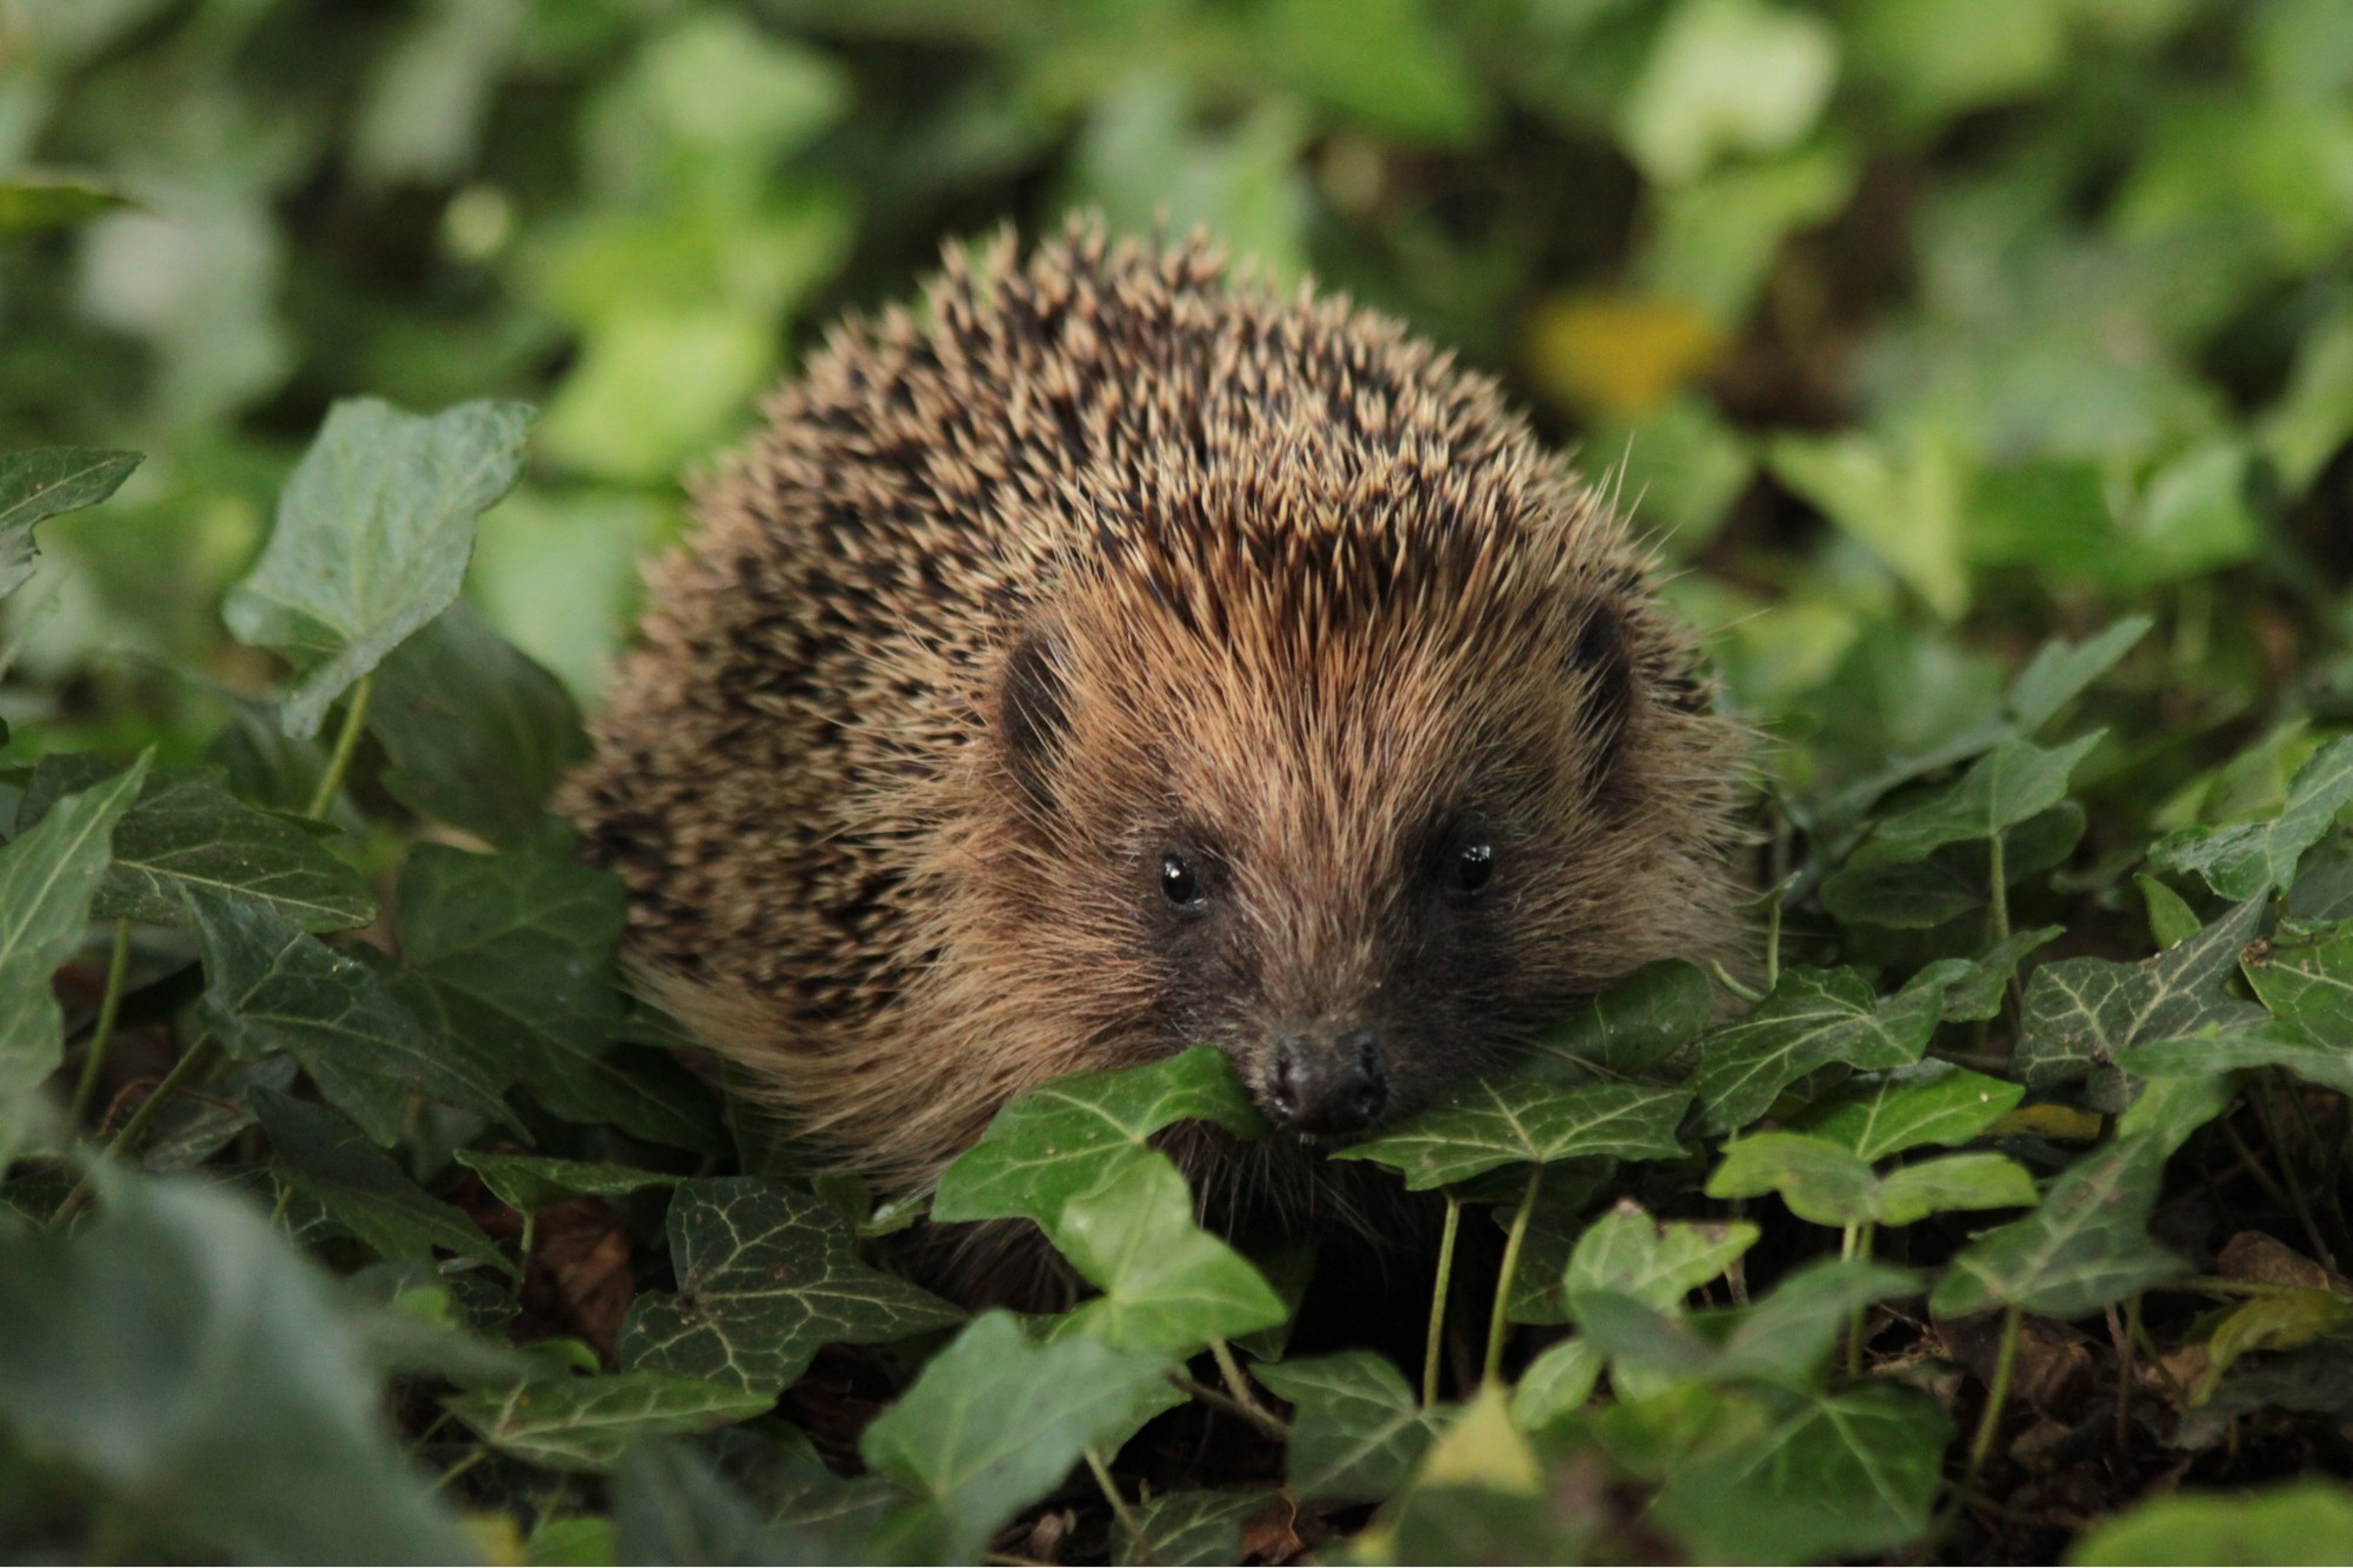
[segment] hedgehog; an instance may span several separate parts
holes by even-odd
[[[1651,565],[1604,495],[1544,447],[1494,384],[1372,310],[1233,268],[1208,239],[1117,241],[1081,222],[1024,256],[1010,235],[948,251],[923,304],[844,323],[769,402],[750,444],[700,483],[689,536],[650,572],[648,606],[562,805],[630,893],[626,960],[636,984],[727,1067],[730,1085],[776,1111],[813,1168],[855,1173],[886,1193],[923,1190],[1010,1100],[1059,1075],[1148,1063],[1202,1042],[1222,1049],[1277,1131],[1244,1157],[1202,1155],[1208,1209],[1274,1206],[1293,1226],[1367,1223],[1314,1149],[1394,1121],[1519,1054],[1577,1003],[1654,959],[1733,952],[1742,746],[1694,641],[1660,605]]]

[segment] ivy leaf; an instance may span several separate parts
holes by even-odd
[[[2353,1502],[2336,1480],[2315,1479],[2274,1486],[2252,1492],[2180,1493],[2156,1497],[2095,1523],[2077,1541],[2067,1560],[2077,1568],[2126,1568],[2157,1562],[2329,1564],[2353,1560]]]
[[[1906,1226],[1938,1211],[2032,1205],[2036,1194],[2031,1174],[2008,1157],[1993,1153],[1963,1153],[1905,1166],[1883,1177],[1874,1174],[1870,1163],[1834,1142],[1801,1132],[1767,1132],[1731,1142],[1704,1190],[1713,1197],[1746,1197],[1776,1191],[1793,1214],[1814,1224],[1844,1227],[1868,1224]]]
[[[1969,840],[1944,845],[1917,859],[1889,860],[1869,852],[1869,845],[1825,880],[1820,892],[1824,905],[1842,921],[1900,930],[1929,930],[1989,902],[1991,870],[1990,840]],[[2087,817],[2080,805],[2063,802],[2002,833],[2006,885],[2012,886],[2064,862],[2083,836]]]
[[[2137,1076],[2158,1080],[2219,1079],[2232,1072],[2267,1067],[2282,1068],[2306,1080],[2353,1096],[2353,1038],[2337,1037],[2347,1044],[2320,1044],[2313,1034],[2291,1022],[2274,1020],[2251,1026],[2226,1029],[2211,1026],[2189,1036],[2148,1043],[2120,1053],[2116,1066]]]
[[[2353,1044],[2353,925],[2305,943],[2282,942],[2245,949],[2241,957],[2242,971],[2260,1001],[2275,1017],[2303,1032],[2316,1044],[2341,1048]]]
[[[1703,1130],[1721,1134],[1746,1126],[1766,1112],[1783,1089],[1820,1068],[1836,1062],[1863,1069],[1896,1068],[1918,1061],[1941,1016],[1942,991],[1936,986],[1910,987],[1883,1001],[1855,971],[1794,968],[1784,972],[1771,994],[1746,1018],[1705,1037],[1700,1068],[1691,1081],[1703,1108]]]
[[[0,1411],[15,1441],[67,1459],[174,1546],[173,1557],[247,1562],[466,1562],[474,1549],[407,1463],[385,1416],[381,1384],[324,1276],[283,1242],[247,1204],[196,1184],[141,1179],[111,1165],[100,1170],[103,1203],[68,1235],[6,1237],[0,1251]]]
[[[1983,1234],[1955,1257],[1929,1302],[1936,1314],[1951,1318],[2006,1304],[2040,1316],[2066,1320],[2085,1315],[2186,1270],[2179,1258],[2148,1237],[2144,1227],[2157,1198],[2167,1144],[2157,1131],[2124,1136],[2083,1158],[2057,1178],[2034,1213]]]
[[[1601,994],[1583,1000],[1534,1047],[1528,1070],[1541,1072],[1556,1064],[1567,1074],[1582,1079],[1597,1072],[1625,1077],[1644,1072],[1697,1037],[1710,1020],[1715,997],[1709,979],[1698,966],[1684,960],[1668,958],[1645,966]]]
[[[1867,1163],[1923,1144],[1960,1145],[1981,1136],[2023,1098],[2023,1087],[1936,1061],[1926,1061],[1860,1083],[1852,1083],[1810,1109],[1797,1122],[1799,1130],[1839,1144]]]
[[[94,920],[125,919],[160,925],[185,926],[190,918],[182,889],[200,889],[264,906],[304,931],[337,931],[366,923],[377,908],[361,878],[299,820],[250,805],[229,793],[222,768],[154,769],[116,829],[111,864],[91,911]],[[55,801],[114,771],[91,753],[74,752],[42,759],[20,807],[20,824],[29,826],[45,815]]]
[[[633,1445],[667,1436],[702,1432],[765,1414],[775,1399],[728,1384],[649,1372],[625,1372],[608,1375],[523,1382],[502,1390],[480,1390],[446,1398],[445,1406],[493,1449],[527,1462],[565,1471],[600,1472],[612,1468]]]
[[[2209,1396],[2232,1364],[2242,1355],[2258,1352],[2294,1350],[2337,1332],[2353,1317],[2353,1301],[2327,1289],[2295,1288],[2283,1294],[2252,1299],[2232,1308],[2207,1338],[2208,1372],[2201,1394]]]
[[[1374,1501],[1390,1497],[1406,1484],[1445,1421],[1441,1412],[1426,1408],[1392,1363],[1373,1351],[1355,1350],[1310,1360],[1261,1365],[1254,1370],[1260,1381],[1295,1408],[1286,1450],[1286,1474],[1290,1491],[1302,1500]]]
[[[1563,1279],[1570,1300],[1593,1291],[1615,1291],[1663,1312],[1676,1307],[1685,1295],[1719,1277],[1757,1240],[1759,1227],[1746,1221],[1659,1223],[1631,1201],[1623,1202],[1588,1226],[1576,1244]]]
[[[2057,637],[2045,643],[2014,679],[2004,702],[2021,734],[2032,734],[2126,655],[2145,637],[2154,621],[2145,614],[2126,616],[2078,646]]]
[[[398,1139],[408,1100],[417,1093],[521,1131],[500,1095],[501,1084],[462,1053],[446,1050],[393,998],[372,969],[302,931],[269,908],[199,886],[185,892],[204,961],[206,989],[201,1007],[205,1020],[231,1055],[248,1062],[281,1050],[300,1062],[329,1100],[352,1115],[375,1142],[388,1147]]]
[[[2285,890],[2293,885],[2301,857],[2327,833],[2336,816],[2353,801],[2353,736],[2346,736],[2321,748],[2296,772],[2281,813],[2268,821],[2234,824],[2211,830],[2170,836],[2152,851],[2151,863],[2163,870],[2198,873],[2223,899],[2244,900],[2273,889]]]
[[[531,411],[524,405],[475,402],[430,416],[411,416],[374,398],[338,402],[284,486],[270,537],[254,570],[227,595],[223,616],[240,642],[280,651],[305,668],[285,703],[284,728],[293,737],[315,736],[329,707],[398,644],[448,606],[460,591],[480,514],[507,493],[520,476]]]
[[[2257,1009],[2218,994],[2244,945],[2252,939],[2269,898],[2263,893],[2242,902],[2195,934],[2140,963],[2126,964],[2094,958],[2065,959],[2038,967],[2025,990],[2021,1042],[2012,1058],[2012,1070],[2031,1090],[2081,1079],[2096,1068],[2114,1065],[2118,1053],[2129,1046],[2186,1035],[2211,1023],[2225,1026],[2258,1018]]]
[[[1333,1159],[1368,1160],[1403,1173],[1409,1190],[1421,1191],[1453,1184],[1511,1163],[1550,1164],[1567,1160],[1602,1155],[1638,1160],[1680,1158],[1683,1151],[1674,1133],[1692,1099],[1687,1090],[1616,1082],[1569,1087],[1524,1078],[1498,1078],[1461,1085],[1443,1095],[1430,1109],[1377,1138],[1332,1152]]]
[[[1942,1016],[1947,1021],[1984,1021],[1998,1016],[2017,965],[2031,952],[2064,934],[2064,927],[2049,926],[2016,931],[1971,959],[1939,961],[1956,966],[1946,970],[1935,981],[1943,992]],[[1923,983],[1917,975],[1912,984]]]
[[[943,1173],[931,1211],[934,1220],[952,1222],[1025,1216],[1050,1225],[1071,1198],[1099,1187],[1153,1133],[1180,1120],[1207,1120],[1243,1138],[1262,1135],[1266,1126],[1222,1053],[1211,1047],[1198,1047],[1144,1068],[1071,1075],[1018,1098],[997,1114],[981,1141]]]
[[[501,847],[516,847],[546,831],[552,822],[545,805],[563,775],[587,753],[587,742],[573,699],[555,678],[501,637],[463,601],[453,604],[384,658],[366,722],[388,758],[382,783],[394,796],[419,816],[466,829]]]
[[[1662,1310],[1615,1291],[1587,1291],[1574,1298],[1580,1326],[1599,1354],[1657,1383],[1699,1378],[1715,1383],[1757,1382],[1797,1390],[1816,1387],[1830,1354],[1855,1311],[1916,1288],[1914,1277],[1906,1272],[1861,1259],[1826,1259],[1794,1271],[1755,1306],[1683,1316],[1678,1308]]]
[[[1950,1419],[1931,1397],[1916,1390],[1880,1384],[1819,1394],[1758,1389],[1753,1396],[1764,1417],[1763,1431],[1676,1465],[1652,1506],[1650,1515],[1704,1560],[1798,1563],[1880,1555],[1925,1537],[1952,1429]]]
[[[90,907],[107,872],[111,837],[141,787],[149,762],[143,755],[127,773],[59,802],[42,823],[0,847],[0,1167],[5,1167],[30,1103],[63,1059],[63,1017],[51,984],[53,973],[74,953],[85,931]]]
[[[507,1154],[459,1148],[452,1155],[458,1163],[476,1172],[491,1193],[516,1213],[529,1215],[581,1196],[618,1197],[658,1185],[674,1185],[681,1180],[679,1176],[622,1165],[539,1156]]]
[[[269,1137],[276,1156],[271,1173],[385,1258],[415,1258],[432,1264],[436,1248],[513,1274],[515,1269],[465,1212],[430,1197],[347,1118],[330,1109],[294,1099],[263,1086],[249,1092],[255,1113]]]
[[[1572,1336],[1546,1348],[1528,1364],[1513,1389],[1511,1413],[1515,1423],[1525,1431],[1535,1432],[1581,1408],[1590,1397],[1608,1362],[1605,1352],[1589,1340]]]
[[[708,1151],[719,1142],[716,1112],[708,1094],[672,1063],[649,1052],[626,1052],[615,1044],[623,1027],[613,952],[626,921],[626,896],[618,878],[546,850],[481,856],[438,845],[418,844],[410,852],[398,889],[398,922],[406,973],[401,998],[464,1047],[446,1055],[469,1057],[501,1082],[520,1081],[546,1109],[567,1121],[611,1123],[638,1137],[682,1148]]]
[[[1137,1533],[1130,1535],[1123,1524],[1116,1563],[1125,1568],[1155,1563],[1164,1568],[1200,1568],[1238,1562],[1242,1554],[1244,1522],[1279,1500],[1278,1493],[1263,1491],[1183,1490],[1165,1493],[1138,1504],[1132,1510]]]
[[[0,244],[79,224],[99,214],[132,205],[130,198],[115,191],[74,181],[47,179],[0,181]]]
[[[1962,776],[1910,808],[1882,818],[1855,858],[1870,864],[1919,860],[1944,845],[1992,837],[2059,805],[2066,797],[2068,782],[2078,764],[2102,739],[2105,731],[2095,731],[2050,750],[2022,740],[2004,741],[1974,762]]]
[[[1163,1358],[1080,1335],[1033,1345],[1008,1314],[993,1311],[975,1321],[929,1363],[906,1394],[868,1426],[859,1447],[867,1464],[915,1493],[922,1503],[901,1517],[882,1560],[976,1561],[998,1527],[1060,1483],[1090,1447],[1108,1453],[1152,1415],[1176,1402]]]
[[[864,1265],[841,1218],[818,1199],[746,1177],[683,1182],[672,1200],[666,1226],[679,1291],[640,1294],[628,1310],[619,1339],[619,1360],[624,1368],[695,1377],[774,1397],[798,1378],[818,1349],[829,1343],[881,1343],[963,1321],[962,1311],[911,1284]]]
[[[8,597],[31,576],[38,555],[32,531],[36,523],[51,517],[95,506],[109,499],[142,460],[142,453],[66,447],[42,447],[0,455],[0,600]]]
[[[1092,1333],[1113,1344],[1175,1354],[1196,1352],[1216,1339],[1232,1339],[1282,1323],[1289,1314],[1286,1305],[1250,1261],[1195,1223],[1193,1197],[1173,1163],[1155,1151],[1138,1149],[1097,1188],[1071,1198],[1048,1228],[1055,1245],[1082,1275],[1106,1293],[1081,1306],[1064,1320],[1064,1331]]]

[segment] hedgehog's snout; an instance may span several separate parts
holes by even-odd
[[[1322,1025],[1279,1034],[1261,1096],[1263,1108],[1282,1131],[1341,1136],[1364,1131],[1378,1118],[1389,1100],[1387,1064],[1379,1039],[1372,1029],[1359,1025]]]

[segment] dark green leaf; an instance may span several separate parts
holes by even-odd
[[[2012,1071],[2032,1089],[2084,1078],[2095,1068],[2113,1065],[2118,1052],[2132,1045],[2184,1035],[2210,1024],[2230,1025],[2257,1017],[2254,1008],[2217,994],[2245,944],[2253,938],[2269,897],[2265,893],[2240,904],[2194,935],[2136,965],[2093,958],[2066,959],[2038,967],[2025,991],[2021,1043],[2012,1058]]]
[[[1797,1123],[1800,1130],[1844,1146],[1867,1163],[1923,1144],[1959,1145],[1984,1134],[1993,1122],[2017,1104],[2025,1092],[2021,1086],[1963,1069],[1942,1061],[1928,1061],[1842,1088],[1837,1094],[1814,1105]]]
[[[1405,1484],[1442,1425],[1443,1412],[1425,1409],[1396,1368],[1375,1352],[1357,1350],[1305,1361],[1260,1366],[1256,1374],[1275,1394],[1293,1404],[1293,1431],[1286,1448],[1288,1488],[1303,1500],[1369,1501],[1387,1499]]]
[[[1597,1071],[1619,1077],[1644,1072],[1697,1037],[1709,1022],[1715,998],[1710,980],[1697,965],[1677,958],[1651,963],[1603,993],[1575,1005],[1567,1017],[1537,1043],[1533,1062],[1557,1061],[1567,1072],[1584,1077]]]
[[[2096,679],[2123,658],[2143,638],[2154,622],[2145,615],[2129,616],[2079,645],[2056,637],[2044,644],[2014,679],[2004,702],[2021,735],[2031,735]]]
[[[1148,1563],[1178,1568],[1236,1563],[1242,1555],[1243,1526],[1248,1520],[1281,1501],[1279,1493],[1195,1490],[1166,1492],[1135,1506],[1133,1511],[1142,1540],[1131,1538],[1123,1529],[1116,1563],[1127,1568]]]
[[[838,1216],[819,1200],[746,1176],[683,1183],[672,1200],[667,1226],[679,1291],[638,1295],[622,1328],[618,1358],[626,1368],[698,1377],[774,1397],[797,1378],[825,1344],[882,1342],[956,1324],[965,1315],[946,1302],[860,1261],[852,1237]]]
[[[1824,882],[1820,894],[1826,908],[1843,921],[1899,930],[1930,930],[1989,901],[1991,879],[1989,839],[1945,844],[1920,859],[1889,860],[1871,853],[1868,846]],[[2073,802],[2063,802],[2002,833],[2006,882],[2011,886],[2065,861],[2084,834],[2086,819],[2083,807]]]
[[[2168,837],[2152,853],[2152,863],[2162,870],[2199,873],[2217,893],[2227,899],[2245,900],[2272,889],[2285,890],[2293,885],[2301,857],[2326,834],[2334,819],[2353,799],[2353,735],[2324,746],[2297,771],[2280,813],[2267,821],[2242,823]]]
[[[201,1007],[206,1022],[233,1056],[248,1062],[281,1051],[299,1061],[330,1100],[351,1114],[376,1142],[388,1146],[398,1138],[409,1099],[417,1094],[512,1125],[497,1080],[461,1053],[448,1050],[392,997],[373,970],[302,931],[268,907],[200,886],[185,890],[204,958],[206,987]]]
[[[161,1111],[140,1154],[142,1167],[151,1173],[164,1174],[187,1170],[202,1163],[258,1119],[251,1104],[253,1090],[264,1088],[283,1093],[290,1089],[300,1068],[290,1057],[274,1053],[206,1085],[202,1096],[179,1099]]]
[[[2306,942],[2285,942],[2242,950],[2242,969],[2262,1004],[2278,1019],[2300,1030],[2322,1048],[2353,1048],[2353,926]]]
[[[1700,1068],[1692,1081],[1704,1110],[1703,1125],[1708,1131],[1733,1131],[1762,1116],[1783,1089],[1823,1066],[1837,1063],[1865,1069],[1902,1068],[1918,1061],[1941,1016],[1942,992],[1934,986],[1910,988],[1883,1001],[1855,972],[1798,968],[1785,971],[1772,994],[1748,1017],[1705,1037]]]
[[[1882,819],[1857,858],[1875,864],[1919,860],[1945,844],[1986,838],[2019,826],[2063,803],[2073,771],[2102,738],[2097,731],[2050,750],[2019,740],[2004,742],[1973,763],[1962,776],[1910,808]]]
[[[462,600],[449,607],[392,651],[379,668],[367,725],[385,752],[385,788],[420,816],[469,830],[497,846],[513,847],[547,830],[546,803],[561,777],[586,755],[587,745],[576,709],[560,681],[499,636]]]
[[[2233,1072],[2266,1067],[2282,1067],[2304,1079],[2353,1096],[2353,1041],[2339,1036],[2340,1044],[2323,1044],[2313,1035],[2292,1023],[2276,1020],[2225,1028],[2211,1026],[2192,1035],[2150,1042],[2120,1053],[2116,1065],[2133,1074],[2156,1080],[2216,1079]]]
[[[999,1525],[1059,1483],[1090,1447],[1109,1453],[1145,1419],[1172,1402],[1164,1359],[1079,1335],[1034,1345],[1008,1314],[994,1312],[976,1320],[929,1363],[903,1397],[866,1428],[860,1448],[867,1463],[914,1492],[923,1505],[899,1522],[900,1541],[924,1543],[924,1552],[893,1551],[897,1561],[925,1554],[950,1561],[974,1561]]]
[[[1246,1138],[1261,1134],[1265,1125],[1221,1051],[1198,1046],[1164,1061],[1138,1068],[1080,1074],[1060,1079],[1014,1100],[998,1113],[981,1141],[944,1173],[933,1205],[933,1218],[948,1223],[1006,1216],[1053,1221],[1071,1198],[1095,1188],[1154,1132],[1180,1120],[1204,1120]]]
[[[1511,1411],[1514,1422],[1523,1429],[1533,1433],[1582,1407],[1593,1393],[1607,1360],[1605,1353],[1588,1340],[1573,1337],[1557,1342],[1538,1354],[1525,1368],[1513,1390]]]
[[[257,1087],[251,1100],[278,1156],[273,1168],[280,1179],[321,1205],[384,1258],[433,1258],[436,1249],[513,1272],[491,1241],[461,1210],[430,1198],[352,1122],[332,1110]]]
[[[1564,1086],[1529,1079],[1503,1078],[1481,1080],[1446,1092],[1430,1109],[1370,1141],[1335,1152],[1332,1158],[1372,1161],[1404,1173],[1409,1190],[1425,1190],[1457,1183],[1506,1164],[1554,1163],[1605,1155],[1630,1159],[1675,1159],[1683,1152],[1674,1132],[1691,1101],[1688,1090],[1621,1083]]]
[[[1757,1240],[1759,1227],[1746,1221],[1661,1224],[1629,1200],[1591,1224],[1577,1239],[1564,1278],[1570,1300],[1586,1292],[1611,1290],[1662,1311],[1674,1308],[1687,1293],[1715,1279]]]
[[[484,1185],[502,1202],[521,1214],[533,1214],[571,1199],[584,1196],[617,1197],[655,1186],[675,1184],[680,1177],[628,1166],[537,1156],[504,1154],[461,1149],[455,1152],[455,1160],[481,1175]]]
[[[108,500],[143,459],[141,453],[63,447],[44,447],[0,455],[0,600],[11,595],[31,575],[37,554],[33,533],[34,525],[47,518],[91,507]]]
[[[334,700],[406,637],[448,607],[461,587],[480,514],[507,493],[520,475],[531,410],[516,404],[470,403],[429,417],[408,415],[374,398],[338,402],[285,485],[269,541],[254,569],[228,595],[223,614],[239,641],[283,652],[304,668],[286,705],[284,722],[290,735],[313,736]]]
[[[198,889],[263,906],[305,931],[336,931],[366,923],[377,908],[361,878],[301,822],[245,804],[229,793],[222,769],[206,768],[154,770],[115,831],[112,862],[91,913],[96,920],[126,919],[164,925],[185,925],[189,917],[182,890]],[[43,758],[20,809],[27,826],[45,814],[55,800],[91,783],[90,773],[110,771],[87,752]]]
[[[2149,1238],[2144,1226],[2157,1199],[2166,1145],[2154,1131],[2118,1139],[2078,1162],[2058,1177],[2035,1212],[1982,1235],[1957,1255],[1930,1300],[1939,1316],[1959,1316],[2002,1304],[2039,1315],[2066,1320],[2090,1313],[2186,1270],[2179,1258]]]
[[[773,1396],[748,1393],[736,1386],[647,1372],[627,1372],[609,1375],[545,1380],[454,1395],[445,1401],[447,1407],[493,1448],[533,1464],[568,1471],[609,1470],[633,1445],[667,1436],[696,1433],[760,1415],[773,1406]]]

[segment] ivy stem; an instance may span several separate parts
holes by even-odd
[[[1252,1385],[1227,1341],[1214,1337],[1209,1342],[1209,1349],[1219,1367],[1227,1390],[1237,1404],[1256,1413],[1262,1422],[1268,1415],[1259,1404],[1252,1392]]]
[[[1123,1496],[1096,1447],[1090,1445],[1085,1450],[1085,1459],[1116,1521],[1128,1538],[1136,1559],[1144,1563],[1157,1564],[1159,1560],[1154,1552],[1139,1521]]]
[[[362,732],[372,690],[372,672],[358,679],[345,705],[343,719],[326,768],[312,796],[306,815],[313,818],[325,818],[341,789]]]
[[[179,1059],[108,1144],[103,1158],[113,1159],[132,1153],[153,1120],[185,1086],[208,1068],[218,1054],[217,1042],[207,1034]],[[85,1173],[45,1227],[51,1232],[58,1230],[89,1202],[95,1178],[94,1170]]]
[[[2007,892],[2006,848],[2003,832],[1998,829],[1989,837],[1989,919],[1992,941],[1997,943],[2007,940],[2011,933]]]
[[[1512,1287],[1540,1188],[1545,1166],[1532,1165],[1528,1184],[1511,1224],[1492,1310],[1482,1381],[1490,1384],[1498,1381],[1507,1329],[1507,1312]]]
[[[1451,1188],[1445,1192],[1446,1210],[1429,1323],[1421,1394],[1424,1408],[1436,1405],[1440,1370],[1444,1322],[1451,1286],[1451,1269],[1460,1225],[1461,1199]]]
[[[1862,1378],[1867,1307],[1857,1307],[1850,1312],[1847,1340],[1847,1369],[1851,1379]],[[1846,1227],[1842,1239],[1841,1258],[1845,1259],[1860,1258],[1867,1262],[1871,1257],[1873,1239],[1873,1226],[1865,1223]]]
[[[1261,1407],[1244,1405],[1223,1392],[1202,1384],[1181,1372],[1172,1371],[1166,1374],[1169,1383],[1193,1399],[1225,1412],[1254,1426],[1278,1441],[1287,1441],[1291,1432],[1290,1425]]]
[[[1765,961],[1765,990],[1768,994],[1777,987],[1779,975],[1784,891],[1777,888],[1768,906],[1767,944]]]
[[[1741,1000],[1752,1005],[1762,1003],[1765,994],[1742,983],[1730,973],[1720,960],[1712,961],[1713,973],[1717,982]]]
[[[130,945],[130,921],[124,918],[115,922],[110,962],[99,1013],[92,1036],[70,1105],[69,1119],[70,1126],[79,1127],[88,1113],[100,1080],[104,1061],[116,1023],[126,976]]]
[[[2022,1321],[2022,1311],[2014,1304],[2006,1310],[1994,1377],[1972,1446],[1960,1488],[1972,1490],[1993,1446],[2011,1384]]]

